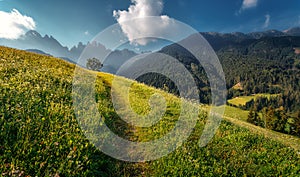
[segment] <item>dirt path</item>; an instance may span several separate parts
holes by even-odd
[[[277,132],[271,130],[256,126],[252,124],[239,120],[225,116],[223,116],[224,120],[228,121],[234,124],[248,129],[252,132],[254,133],[263,135],[268,138],[272,139],[281,143],[288,146],[293,148],[300,153],[300,138],[293,136]]]

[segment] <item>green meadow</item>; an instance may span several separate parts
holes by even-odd
[[[275,97],[279,95],[277,94],[254,94],[256,95],[246,96],[241,96],[228,100],[228,104],[229,103],[236,106],[240,106],[240,105],[242,106],[247,105],[245,104],[253,99],[255,100],[258,97],[268,97],[266,98]]]
[[[207,106],[190,105],[199,110],[196,125],[187,140],[173,152],[156,160],[134,163],[117,160],[103,153],[90,142],[86,137],[76,118],[73,105],[72,90],[72,84],[74,76],[75,66],[59,59],[4,47],[0,47],[0,176],[7,176],[154,176],[298,176],[300,171],[300,149],[288,145],[271,137],[255,132],[242,124],[236,124],[226,119],[221,124],[212,140],[204,147],[199,147],[198,142],[207,120]],[[109,74],[92,72],[96,74],[95,91],[95,98],[99,113],[109,128],[121,137],[131,141],[144,142],[163,137],[173,129],[180,115],[181,99],[172,95],[145,85],[122,78],[118,79],[132,83],[129,93],[130,106],[139,115],[147,115],[150,110],[149,100],[153,94],[157,94],[165,98],[166,110],[159,122],[150,127],[136,127],[126,123],[117,114],[112,103],[111,92],[112,80],[117,77]],[[225,112],[225,116],[238,119],[244,120],[248,112],[227,106]],[[122,97],[121,87],[117,92]],[[147,157],[152,155],[148,152],[144,152]]]

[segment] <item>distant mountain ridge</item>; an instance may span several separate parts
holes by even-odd
[[[296,28],[292,28],[284,31],[285,34],[292,36],[300,36],[300,27],[294,27]]]
[[[137,55],[135,52],[127,50],[120,50],[112,51],[108,49],[103,45],[99,43],[94,43],[96,42],[84,44],[81,42],[71,48],[65,47],[63,46],[52,36],[47,35],[43,36],[36,31],[30,30],[24,35],[19,38],[20,39],[14,40],[0,39],[0,45],[21,49],[36,53],[45,55],[49,55],[57,57],[73,63],[76,63],[84,49],[88,46],[88,48],[99,53],[111,54],[105,59],[104,64],[103,71],[111,73],[115,73],[119,67],[126,61],[133,56]]]
[[[42,51],[56,57],[65,58],[67,58],[75,62],[79,57],[84,48],[88,45],[94,45],[92,44],[83,45],[82,42],[70,49],[67,47],[62,46],[53,36],[45,35],[44,37],[39,33],[37,31],[31,30],[24,35],[19,38],[20,39],[14,40],[0,39],[0,45],[4,45],[7,46],[21,49],[25,50],[29,49],[33,49],[37,50]],[[98,47],[102,49],[107,50],[103,45],[97,44],[97,48]]]
[[[104,63],[103,71],[115,74],[118,68],[129,59],[137,55],[138,54],[134,52],[129,50],[120,50],[112,51],[108,49],[103,45],[98,43],[92,43],[84,44],[81,42],[69,49],[68,47],[63,46],[52,36],[47,35],[43,36],[36,31],[30,30],[24,35],[20,38],[16,40],[0,39],[0,45],[26,50],[31,50],[32,52],[49,55],[55,56],[71,62],[76,63],[84,49],[88,46],[96,51],[100,51],[104,53],[110,54],[107,58]],[[272,38],[292,36],[300,36],[300,27],[295,27],[284,31],[272,30],[265,31],[261,32],[254,32],[245,34],[240,32],[225,33],[211,32],[200,32],[201,35],[208,41],[215,51],[218,51],[225,48],[244,46],[247,46],[251,44],[260,39],[267,38]]]
[[[269,30],[261,32],[242,33],[240,32],[225,33],[211,32],[200,32],[200,33],[210,44],[213,48],[217,51],[225,47],[232,46],[241,46],[248,45],[258,40],[265,38],[269,38],[288,37],[296,37],[300,36],[300,27],[294,27],[296,28],[291,28],[287,30],[283,31],[273,30]]]
[[[24,35],[20,38],[16,40],[0,39],[0,45],[8,46],[25,50],[30,49],[34,49],[42,51],[49,54],[53,56],[64,58],[68,58],[74,61],[76,61],[79,57],[82,52],[87,45],[94,45],[102,50],[107,50],[108,52],[112,52],[107,49],[101,44],[84,44],[81,42],[69,49],[69,48],[61,45],[59,41],[58,41],[52,36],[47,35],[43,36],[36,31],[30,30]],[[265,31],[261,32],[244,33],[238,32],[227,33],[209,32],[200,32],[210,43],[214,49],[220,49],[224,45],[230,43],[230,44],[239,43],[246,40],[253,39],[258,39],[266,37],[272,37],[295,36],[300,36],[300,27],[295,27],[284,31],[272,30]]]

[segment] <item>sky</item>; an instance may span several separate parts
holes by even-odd
[[[283,30],[300,25],[300,0],[230,0],[226,1],[216,0],[0,0],[0,38],[11,39],[17,39],[29,30],[35,30],[44,35],[48,34],[54,36],[59,42],[65,46],[71,47],[81,42],[85,43],[92,39],[97,34],[111,25],[118,23],[122,26],[122,30],[130,40],[134,38],[139,33],[151,30],[155,33],[168,29],[171,20],[175,19],[189,25],[198,31],[230,32],[246,32],[263,31],[271,29]],[[162,24],[154,27],[150,22],[145,25],[146,29],[135,29],[130,25],[126,25],[122,22],[137,17],[144,17],[147,16],[157,16],[161,18]],[[148,41],[131,41],[144,46]]]

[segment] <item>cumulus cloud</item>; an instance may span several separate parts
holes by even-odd
[[[132,44],[146,45],[152,40],[146,39],[142,39],[134,40],[145,34],[150,34],[148,35],[158,36],[163,35],[164,32],[171,27],[172,23],[172,19],[165,15],[161,15],[163,8],[163,0],[132,0],[132,5],[126,10],[120,11],[122,10],[114,10],[113,15],[121,26],[122,30]],[[152,16],[158,16],[160,20],[152,20],[148,18],[143,17],[151,17]],[[139,19],[143,18],[145,19],[136,21],[133,19]]]
[[[18,39],[21,35],[25,34],[27,30],[34,30],[36,27],[36,25],[33,19],[32,18],[25,15],[22,15],[18,10],[14,9],[10,12],[8,12],[0,11],[0,20],[1,24],[0,33],[0,38],[11,39]]]
[[[263,27],[264,28],[268,28],[270,24],[270,21],[271,17],[268,13],[266,16],[265,14],[265,21]]]

